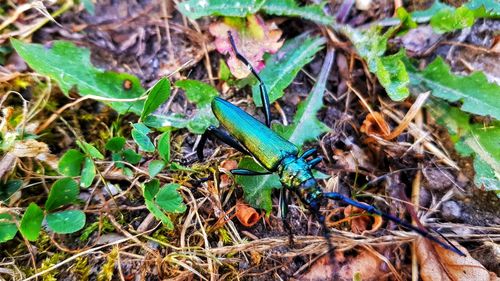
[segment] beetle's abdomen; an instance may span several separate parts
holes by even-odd
[[[298,150],[296,146],[283,138],[259,121],[238,107],[223,99],[216,97],[212,102],[212,109],[214,114],[225,129],[233,136],[267,169],[274,172],[282,159],[289,155],[298,155]]]

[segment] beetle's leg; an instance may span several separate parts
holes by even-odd
[[[247,176],[251,176],[266,175],[273,174],[270,172],[259,172],[246,169],[242,169],[238,168],[240,169],[232,169],[230,172],[234,175]]]
[[[433,236],[426,230],[419,228],[392,215],[385,213],[370,205],[356,201],[350,198],[344,196],[336,192],[326,192],[328,193],[323,193],[324,197],[335,200],[341,201],[348,204],[366,211],[371,214],[375,214],[392,221],[404,227],[412,230],[418,233],[424,237],[434,242],[439,244],[443,248],[450,250],[462,256],[466,255],[453,245],[454,244],[449,243],[449,245],[444,243]]]
[[[294,243],[293,240],[293,233],[291,227],[288,222],[287,218],[289,201],[290,201],[289,193],[286,188],[282,187],[280,191],[279,203],[281,218],[284,226],[288,233],[289,237],[289,243],[292,247]]]
[[[244,63],[256,78],[258,80],[259,84],[260,95],[263,108],[263,112],[265,116],[265,123],[267,127],[270,127],[270,103],[268,94],[267,89],[265,85],[260,77],[249,61],[237,50],[236,45],[232,36],[231,31],[228,31],[228,36],[232,47],[237,59]]]
[[[225,131],[223,129],[212,126],[209,126],[205,132],[202,136],[200,141],[197,147],[197,155],[199,160],[202,161],[203,159],[203,152],[204,146],[209,135],[212,135],[219,139],[230,146],[245,154],[249,154],[247,150],[233,137],[230,135]]]
[[[318,151],[317,150],[316,148],[311,148],[313,149],[310,149],[304,152],[300,157],[301,159],[305,159],[314,154]]]
[[[313,159],[306,163],[312,168],[313,167],[314,167],[320,163],[323,159],[324,158],[320,156],[318,157]]]

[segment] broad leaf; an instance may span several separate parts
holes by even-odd
[[[158,179],[152,179],[151,181],[144,183],[144,188],[143,195],[146,200],[153,200],[160,188],[160,183]]]
[[[463,6],[456,9],[451,7],[444,9],[442,9],[432,16],[430,23],[434,31],[438,33],[444,33],[468,27],[470,27],[474,24],[476,17],[474,12],[468,8]]]
[[[455,145],[456,150],[463,156],[474,156],[474,168],[476,172],[474,181],[477,186],[500,192],[500,149],[498,149],[500,142],[500,121],[494,121],[490,124],[486,126],[484,124],[470,123],[471,116],[459,110],[458,108],[452,107],[443,102],[436,101],[429,104],[430,111],[440,124],[447,128]]]
[[[141,121],[147,116],[152,113],[170,97],[170,81],[165,78],[161,78],[148,92],[148,96],[144,104],[144,107],[141,116]]]
[[[177,190],[180,187],[179,184],[171,183],[163,186],[156,195],[156,202],[161,208],[167,212],[176,213],[181,213],[185,212],[186,208],[183,202],[183,199]]]
[[[187,97],[189,101],[194,103],[200,106],[204,106],[209,105],[216,96],[218,96],[218,91],[212,86],[208,84],[195,80],[191,80],[187,79],[185,80],[180,80],[175,83],[175,87],[176,86],[184,90]]]
[[[321,37],[298,36],[286,42],[284,46],[275,54],[266,59],[266,66],[259,74],[267,88],[268,89],[269,97],[271,103],[283,96],[284,92],[284,89],[288,87],[301,69],[313,59],[315,54],[322,49],[325,43],[325,39]],[[260,95],[259,85],[255,84],[252,89],[254,102],[258,106],[262,106]]]
[[[141,161],[142,157],[142,156],[131,149],[127,149],[123,151],[123,156],[125,160],[126,161],[131,164],[134,165],[138,164]]]
[[[73,179],[69,178],[63,178],[56,181],[52,186],[49,193],[47,200],[45,204],[45,210],[50,211],[67,204],[73,203],[77,198],[79,191],[78,185]]]
[[[165,162],[161,160],[154,160],[150,162],[148,168],[149,176],[152,178],[154,178],[157,174],[161,172],[165,166]]]
[[[158,141],[158,151],[160,158],[164,160],[166,163],[170,162],[170,138],[171,132],[169,131],[165,131],[167,132],[162,133],[159,138]]]
[[[164,213],[157,204],[150,200],[145,200],[145,204],[148,210],[158,219],[164,224],[167,229],[171,230],[175,227],[169,217],[164,214]]]
[[[84,161],[84,162],[81,174],[80,182],[80,186],[84,188],[89,188],[92,183],[96,175],[96,168],[94,162],[92,158],[86,157]]]
[[[10,240],[14,238],[18,230],[16,225],[11,215],[7,213],[0,213],[0,243],[2,243]]]
[[[112,139],[108,140],[108,141],[105,146],[106,149],[112,151],[112,152],[116,152],[121,151],[124,147],[126,140],[124,137],[113,137]]]
[[[325,14],[324,9],[324,5],[328,2],[322,2],[322,4],[312,4],[303,6],[299,6],[295,0],[267,0],[262,8],[267,14],[283,16],[298,17],[326,25],[334,23],[334,18]]]
[[[248,15],[255,14],[261,7],[264,4],[265,0],[240,0],[236,1],[216,0],[189,0],[178,4],[178,10],[183,14],[193,20],[205,16],[222,16],[241,17],[245,17]]]
[[[132,137],[134,140],[138,145],[141,150],[148,152],[154,152],[155,148],[151,140],[148,135],[151,131],[149,128],[142,123],[136,123],[131,125],[134,127],[131,132]]]
[[[104,72],[94,67],[90,61],[90,50],[76,47],[73,43],[62,41],[56,41],[50,46],[45,46],[38,44],[34,44],[24,43],[16,39],[11,39],[11,43],[21,57],[38,73],[48,76],[57,81],[62,91],[67,95],[72,88],[76,87],[81,96],[92,95],[99,96],[104,98],[123,99],[138,98],[144,93],[143,89],[138,78],[132,75],[122,73],[108,72]],[[138,115],[142,112],[144,101],[125,102],[121,101],[119,102],[104,102],[120,113],[132,112]]]
[[[58,168],[60,173],[66,176],[76,176],[80,175],[81,170],[83,161],[84,159],[84,153],[83,155],[80,151],[73,149],[69,149],[60,159],[58,163]]]
[[[30,203],[23,216],[20,225],[20,231],[25,238],[30,241],[36,241],[40,233],[42,222],[44,217],[44,213],[42,209],[38,205],[34,203]]]
[[[255,208],[259,208],[265,210],[268,215],[272,210],[272,202],[271,195],[273,189],[278,189],[282,188],[279,176],[275,174],[270,175],[254,176],[235,176],[236,182],[243,187],[245,201]],[[267,172],[249,156],[244,156],[237,167],[240,168],[247,169],[259,172]]]
[[[432,95],[446,100],[452,102],[460,101],[462,104],[461,110],[483,116],[489,115],[500,120],[500,86],[494,83],[489,83],[484,74],[480,72],[475,72],[467,76],[460,76],[452,73],[449,66],[444,61],[439,57],[426,67],[421,73],[407,63],[411,78],[411,84],[414,86],[421,86],[423,85],[432,90]]]
[[[61,234],[66,234],[73,233],[83,228],[85,224],[86,218],[85,214],[80,210],[67,210],[62,212],[51,213],[46,216],[46,220],[49,227],[51,229],[56,233]]]

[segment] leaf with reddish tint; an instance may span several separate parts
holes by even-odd
[[[227,63],[231,72],[236,78],[241,79],[246,77],[251,73],[245,64],[238,60],[231,46],[228,35],[228,31],[231,31],[233,37],[238,50],[243,56],[247,58],[258,73],[265,66],[263,57],[265,53],[275,54],[283,44],[281,39],[282,32],[273,21],[265,21],[260,17],[256,15],[249,15],[246,19],[238,18],[225,18],[223,22],[217,22],[210,25],[209,30],[212,35],[216,37],[215,41],[215,45],[218,51],[222,54],[229,54],[230,56]]]

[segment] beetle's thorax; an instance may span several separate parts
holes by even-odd
[[[278,167],[278,171],[280,178],[280,180],[283,186],[296,193],[305,204],[309,205],[313,205],[321,199],[322,195],[321,191],[317,185],[317,183],[312,174],[310,165],[303,159],[294,155],[290,155],[282,160]]]

